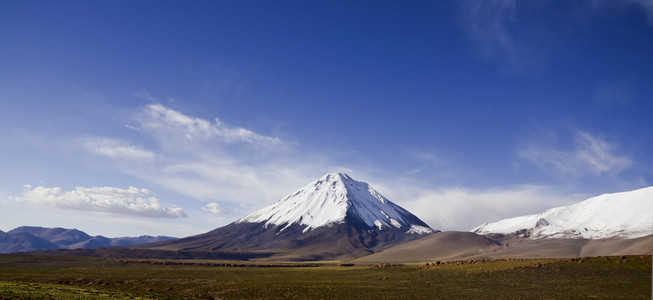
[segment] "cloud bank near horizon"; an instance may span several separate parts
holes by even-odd
[[[113,214],[118,215],[126,215],[150,218],[173,218],[188,217],[186,213],[181,208],[163,206],[158,198],[152,196],[152,192],[147,189],[141,188],[131,187],[124,189],[113,187],[77,187],[73,190],[69,191],[65,191],[61,188],[57,187],[47,188],[49,187],[38,186],[34,188],[26,184],[25,190],[21,196],[15,198],[20,201],[27,201],[39,205],[45,205],[56,208],[88,211]]]

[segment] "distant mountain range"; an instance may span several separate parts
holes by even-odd
[[[149,236],[108,238],[100,235],[96,236],[91,236],[82,231],[76,229],[52,228],[22,226],[6,232],[0,231],[0,253],[9,253],[59,249],[92,249],[101,247],[126,246],[170,240],[176,238],[163,236]]]
[[[342,173],[330,173],[292,193],[275,203],[230,224],[207,233],[172,241],[143,245],[137,248],[165,250],[204,251],[256,251],[263,250],[275,253],[276,259],[291,260],[316,260],[349,259],[370,254],[404,242],[421,238],[435,231],[414,215],[385,198],[366,183],[354,180],[349,175]]]

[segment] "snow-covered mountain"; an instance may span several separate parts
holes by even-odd
[[[329,173],[267,207],[253,213],[225,226],[206,233],[177,240],[146,245],[139,247],[152,249],[196,251],[256,251],[287,260],[313,260],[350,259],[374,253],[403,242],[418,239],[434,232],[429,226],[409,212],[385,198],[366,183],[357,181],[342,173]]]
[[[367,183],[354,180],[349,175],[342,173],[329,173],[273,204],[236,221],[236,223],[257,223],[264,222],[265,226],[276,225],[284,225],[282,230],[294,224],[305,226],[303,233],[322,226],[339,223],[344,223],[348,215],[359,220],[370,227],[376,227],[380,230],[387,228],[402,229],[407,232],[421,234],[428,234],[434,232],[428,226],[411,213],[390,201],[372,188]]]
[[[569,206],[553,208],[539,214],[523,216],[502,220],[498,222],[485,224],[471,230],[480,234],[500,233],[532,238],[575,238],[598,239],[614,237],[621,238],[635,238],[653,234],[653,186],[632,191],[600,195]]]

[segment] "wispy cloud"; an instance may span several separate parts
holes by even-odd
[[[465,1],[461,2],[463,20],[465,29],[468,35],[474,43],[481,56],[485,60],[500,63],[508,72],[519,72],[523,71],[531,66],[533,58],[518,41],[510,31],[511,23],[515,22],[516,14],[516,0],[490,0],[488,1]]]
[[[235,127],[224,124],[216,117],[213,122],[199,118],[189,116],[159,104],[151,104],[144,108],[144,117],[139,119],[143,127],[149,130],[156,131],[160,130],[168,134],[172,133],[180,135],[189,140],[198,139],[209,139],[218,138],[227,143],[238,142],[243,142],[263,144],[281,144],[281,139],[274,137],[270,137],[262,135],[241,127]]]
[[[582,176],[589,174],[596,176],[607,174],[617,174],[633,165],[632,160],[626,156],[617,154],[618,144],[609,142],[600,136],[595,136],[587,132],[578,131],[575,135],[571,148],[557,148],[555,145],[532,141],[519,150],[520,157],[536,165],[546,171],[552,171],[564,175]]]
[[[413,160],[415,164],[413,168],[408,171],[407,174],[414,175],[423,173],[431,171],[431,172],[436,171],[443,175],[444,171],[443,168],[449,164],[449,160],[444,158],[444,157],[433,151],[428,151],[412,149],[407,149],[405,153],[410,158]]]
[[[585,19],[577,17],[581,15],[596,16],[598,12],[605,12],[611,15],[627,9],[634,8],[641,11],[645,14],[649,24],[653,26],[653,0],[628,0],[622,1],[600,0],[592,0],[570,5],[560,5],[555,1],[475,0],[460,0],[462,27],[472,44],[472,49],[482,60],[497,64],[501,72],[508,74],[527,74],[538,73],[547,68],[547,61],[553,56],[553,52],[566,49],[565,43],[575,40],[573,35],[568,34],[572,31],[559,29],[582,24]]]
[[[84,149],[90,154],[107,158],[116,161],[126,156],[137,157],[155,157],[146,164],[114,164],[117,169],[165,189],[173,190],[196,200],[216,203],[227,213],[232,212],[242,204],[256,208],[279,199],[306,182],[321,175],[327,168],[321,157],[299,154],[294,149],[292,144],[275,137],[262,134],[252,130],[223,123],[216,118],[212,121],[186,114],[157,103],[145,106],[133,115],[131,126],[138,129],[134,131],[143,140],[148,140],[148,148],[140,151],[129,143],[105,138],[89,139]]]
[[[170,218],[187,217],[186,213],[180,208],[162,206],[159,200],[147,189],[131,187],[124,189],[113,187],[77,187],[71,191],[65,191],[58,187],[51,188],[40,186],[33,188],[26,184],[26,189],[21,196],[15,197],[21,201],[28,201],[36,204],[40,204],[58,208],[80,210],[115,214],[120,215],[128,215],[152,218]]]
[[[87,151],[96,155],[108,157],[113,159],[136,160],[150,160],[155,157],[154,153],[150,151],[131,145],[128,142],[118,139],[96,137],[94,138],[87,138],[83,140],[84,147]]]
[[[448,161],[440,155],[434,152],[430,151],[409,150],[406,152],[408,156],[412,158],[417,161],[427,164],[438,166],[445,165]]]
[[[218,215],[225,213],[225,211],[218,203],[212,202],[211,202],[202,207],[202,210]]]

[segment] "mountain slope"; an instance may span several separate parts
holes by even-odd
[[[156,237],[149,236],[131,237],[109,238],[98,236],[92,237],[84,232],[76,229],[55,228],[51,228],[27,226],[21,226],[5,233],[0,231],[0,253],[8,253],[58,249],[92,249],[101,247],[122,246],[127,246],[175,239],[171,237],[164,237],[160,236]]]
[[[272,250],[277,253],[276,258],[289,260],[348,259],[363,256],[403,242],[420,238],[434,232],[431,228],[414,215],[383,197],[366,183],[357,181],[342,173],[330,173],[296,191],[273,204],[236,221],[226,226],[207,233],[178,240],[139,246],[145,248],[166,250],[211,251],[220,250],[243,251]]]
[[[58,248],[68,248],[68,246],[87,240],[92,238],[89,235],[76,229],[52,228],[25,226],[21,226],[8,232],[8,234],[27,233],[46,240],[58,246]]]
[[[41,238],[35,236],[29,233],[23,232],[25,233],[16,233],[12,234],[6,233],[0,236],[0,253],[6,253],[23,252],[41,250],[50,250],[59,248],[57,245]]]
[[[632,191],[596,196],[572,205],[550,209],[543,213],[512,218],[493,223],[484,224],[471,230],[476,233],[483,234],[498,233],[530,238],[583,238],[587,239],[622,238],[635,238],[649,235],[653,233],[653,186]]]

